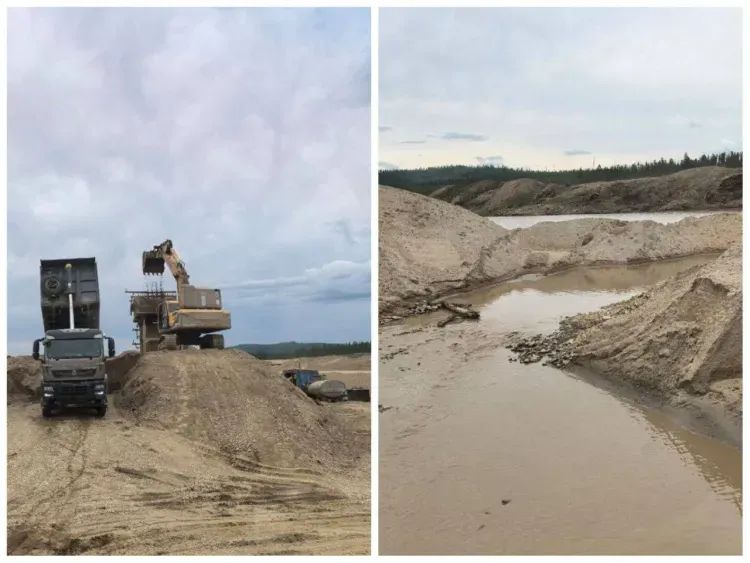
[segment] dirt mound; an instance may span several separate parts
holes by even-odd
[[[503,281],[528,273],[548,273],[576,266],[628,264],[707,253],[721,252],[741,238],[742,218],[740,214],[719,214],[698,218],[691,218],[665,225],[650,221],[629,222],[607,219],[583,219],[571,221],[540,223],[527,229],[505,230],[489,220],[455,206],[403,190],[380,187],[380,302],[381,320],[406,314],[416,306],[418,311],[425,302],[454,291],[471,289],[484,284]]]
[[[31,356],[7,356],[7,399],[8,403],[15,401],[23,401],[34,400],[40,397],[40,386],[42,374],[42,364],[38,361],[34,360]]]
[[[460,286],[480,259],[484,249],[491,248],[507,231],[493,223],[470,212],[443,202],[403,190],[381,186],[379,192],[379,228],[380,308],[387,308],[402,299],[428,295]]]
[[[564,320],[559,331],[548,337],[534,337],[514,346],[524,364],[550,357],[550,363],[562,367],[572,363],[584,363],[602,374],[631,381],[639,388],[655,390],[669,397],[684,392],[690,395],[710,396],[733,412],[741,415],[742,335],[742,253],[740,244],[735,244],[712,263],[691,269],[629,300],[606,307],[599,311],[575,316]]]
[[[131,371],[120,393],[115,395],[115,405],[131,413],[138,422],[155,424],[160,428],[177,432],[191,439],[217,446],[230,455],[239,454],[260,464],[278,467],[325,468],[330,471],[351,470],[360,465],[361,457],[369,455],[369,440],[352,440],[345,423],[334,409],[323,408],[287,382],[269,364],[238,350],[187,350],[144,354]]]
[[[137,363],[140,357],[140,352],[134,351],[126,351],[113,358],[106,360],[106,371],[107,373],[109,392],[116,392],[122,388],[126,382],[129,372]]]
[[[482,181],[466,185],[452,185],[435,191],[431,196],[458,205],[484,216],[584,214],[692,210],[733,209],[742,207],[742,170],[713,166],[707,166],[683,171],[664,176],[620,181],[586,183],[567,187],[557,184],[550,184],[528,179],[522,179],[505,182]]]
[[[715,262],[693,270],[662,283],[640,297],[623,304],[617,304],[582,321],[587,328],[572,343],[577,357],[596,361],[600,368],[620,373],[626,377],[666,391],[681,388],[694,393],[705,394],[715,382],[741,377],[742,293],[741,283],[742,253],[739,243],[726,252]]]

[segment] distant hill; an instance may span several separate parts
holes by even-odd
[[[315,357],[331,355],[342,355],[370,353],[371,349],[371,342],[353,342],[345,343],[320,343],[286,342],[271,344],[241,344],[233,347],[244,351],[260,359],[284,359],[302,357]]]
[[[619,181],[663,176],[689,169],[710,166],[720,166],[730,168],[742,168],[742,152],[729,151],[715,154],[705,154],[693,159],[687,154],[679,161],[663,158],[647,162],[617,165],[554,171],[484,165],[480,166],[453,165],[416,169],[379,170],[379,184],[408,190],[427,195],[440,188],[449,186],[456,190],[484,181],[499,183],[530,179],[546,184],[555,184],[566,186],[597,182]]]
[[[741,168],[707,166],[686,170],[663,176],[606,182],[594,182],[575,185],[566,185],[547,183],[532,179],[511,180],[506,182],[483,181],[467,185],[443,187],[432,193],[431,197],[457,205],[483,216],[520,216],[653,212],[676,211],[695,211],[741,209],[743,176]]]

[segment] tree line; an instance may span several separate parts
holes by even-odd
[[[241,344],[233,347],[243,350],[259,359],[268,360],[285,359],[301,357],[315,357],[331,355],[345,355],[365,353],[371,353],[371,341],[353,341],[345,343],[310,343],[288,342],[272,344]]]
[[[727,151],[719,153],[703,154],[697,158],[691,158],[686,152],[681,160],[663,158],[656,160],[625,165],[600,166],[557,171],[537,170],[504,166],[484,165],[473,166],[457,165],[413,169],[379,170],[379,184],[395,187],[426,194],[446,185],[460,185],[483,181],[503,182],[523,178],[530,178],[549,183],[572,185],[592,182],[624,180],[667,175],[687,169],[713,165],[737,168],[742,167],[742,152]]]

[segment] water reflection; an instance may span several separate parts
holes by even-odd
[[[628,221],[641,221],[650,220],[658,223],[667,224],[676,222],[688,217],[701,217],[721,213],[741,213],[737,211],[697,211],[691,212],[684,212],[631,213],[617,214],[586,214],[523,216],[489,217],[495,223],[507,229],[526,228],[542,222],[559,222],[586,218],[603,219],[610,219]]]

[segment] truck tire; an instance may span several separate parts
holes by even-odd
[[[49,275],[44,281],[42,287],[43,293],[49,298],[55,298],[62,294],[64,287],[63,283],[58,277],[54,275]]]
[[[52,410],[51,406],[44,405],[42,408],[42,416],[45,418],[51,418],[52,416]]]
[[[104,418],[106,415],[107,411],[107,407],[105,404],[104,406],[100,406],[96,408],[96,414],[97,418]]]

